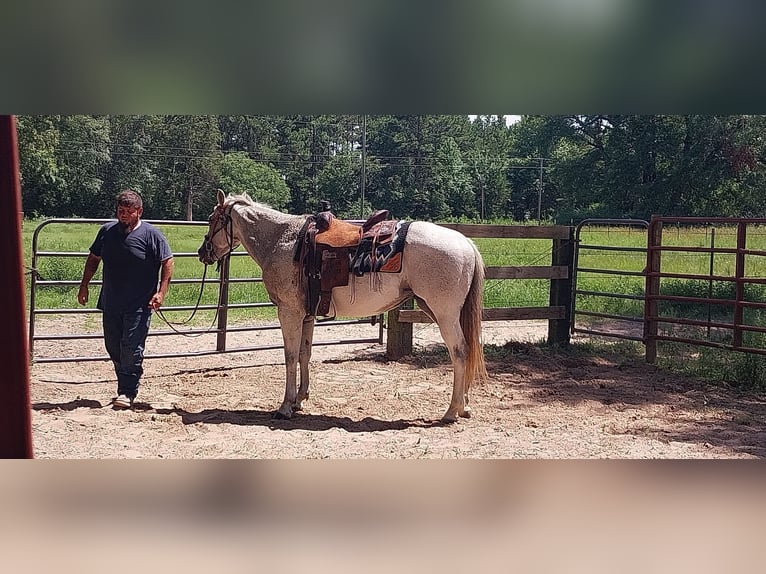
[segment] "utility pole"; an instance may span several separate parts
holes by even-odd
[[[538,159],[540,160],[539,169],[538,194],[538,202],[537,213],[538,225],[541,221],[541,202],[543,187],[543,159],[542,157]]]
[[[365,219],[365,208],[364,210],[365,198],[366,172],[366,115],[362,115],[362,152],[361,175],[361,197],[359,219]]]
[[[190,181],[186,196],[186,221],[193,221],[193,181]]]

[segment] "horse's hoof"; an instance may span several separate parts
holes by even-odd
[[[470,407],[465,407],[464,411],[460,415],[461,417],[466,418],[471,418],[472,416],[472,411]]]
[[[273,418],[279,420],[286,420],[291,419],[292,415],[292,413],[284,413],[280,411],[276,411],[273,415]]]
[[[446,424],[452,424],[456,422],[457,422],[458,418],[457,416],[449,413],[446,413],[441,419],[441,423]]]

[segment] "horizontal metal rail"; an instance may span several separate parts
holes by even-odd
[[[677,324],[719,329],[729,329],[727,330],[740,329],[746,331],[753,332],[766,333],[766,327],[762,327],[744,324],[724,323],[712,321],[707,321],[683,318],[678,318],[663,316],[650,317],[659,322],[664,323]]]
[[[575,295],[580,295],[595,296],[612,298],[633,300],[640,301],[644,301],[645,297],[642,295],[632,295],[616,293],[585,290],[579,290],[579,289],[574,292]]]
[[[766,302],[757,302],[747,301],[740,299],[726,299],[701,297],[683,296],[661,295],[649,295],[646,300],[656,300],[693,304],[701,303],[725,306],[734,306],[738,305],[751,308],[766,308]]]
[[[632,322],[643,323],[643,318],[641,317],[624,315],[592,311],[582,311],[582,310],[578,312],[582,315],[600,318],[606,318]]]
[[[32,246],[32,271],[30,276],[29,323],[29,351],[33,362],[46,363],[59,362],[100,361],[110,360],[107,355],[68,357],[39,357],[34,354],[34,342],[39,341],[54,341],[103,339],[103,333],[35,333],[35,317],[45,315],[90,315],[102,313],[98,308],[40,308],[36,306],[36,293],[39,288],[80,286],[79,280],[45,280],[36,271],[38,259],[44,257],[86,258],[89,251],[62,251],[38,250],[39,233],[50,224],[97,224],[101,225],[114,220],[102,219],[49,219],[39,224],[33,233]],[[269,300],[243,303],[230,303],[225,298],[220,304],[180,305],[163,307],[163,313],[188,312],[196,309],[202,311],[217,311],[218,323],[206,329],[201,327],[181,326],[177,329],[151,329],[147,337],[188,336],[201,336],[207,334],[217,337],[216,348],[205,351],[186,351],[175,353],[146,354],[145,359],[209,355],[283,348],[281,344],[231,347],[226,345],[225,334],[252,331],[280,330],[279,323],[260,325],[230,325],[227,319],[222,322],[221,317],[227,317],[227,310],[236,309],[275,307]],[[383,315],[369,318],[320,321],[314,322],[317,328],[355,324],[379,324],[377,337],[368,337],[340,339],[313,340],[313,346],[383,342]],[[220,298],[222,285],[262,283],[263,277],[229,277],[228,265],[222,266],[220,276],[214,280],[204,280],[216,286]],[[207,228],[208,222],[199,222],[156,220],[145,220],[157,226],[195,226]],[[202,278],[185,278],[172,280],[173,285],[203,284]],[[174,251],[174,258],[198,258],[197,252]],[[230,254],[235,257],[249,257],[245,251],[238,250]],[[94,280],[89,283],[93,286],[102,286],[103,280]]]
[[[716,348],[724,350],[745,352],[755,354],[766,355],[766,349],[746,346],[726,344],[702,339],[695,339],[658,334],[653,337],[658,341],[664,341],[682,343],[698,346],[703,346]]]
[[[609,274],[625,276],[631,276],[644,277],[645,273],[642,271],[631,271],[617,270],[605,269],[587,268],[582,267],[578,268],[579,272],[595,273],[600,274]]]
[[[645,253],[646,249],[641,247],[621,246],[606,246],[600,245],[580,244],[577,249],[584,249],[604,251],[608,251],[633,252]]]
[[[144,359],[180,358],[185,357],[218,355],[234,353],[283,349],[283,344],[268,344],[270,345],[246,346],[230,348],[223,350],[187,351],[179,353],[166,353],[146,354]],[[79,357],[50,357],[36,358],[34,363],[59,363],[82,362],[105,361],[109,360],[109,356],[81,356]],[[349,344],[382,343],[377,336],[373,338],[362,338],[350,340],[346,339],[340,339],[320,341],[314,341],[312,347]]]
[[[766,284],[766,278],[758,277],[742,277],[738,278],[733,276],[709,275],[699,274],[690,274],[667,272],[651,272],[646,274],[649,277],[672,278],[710,281],[729,282],[739,282],[757,284]]]
[[[611,338],[615,338],[639,342],[643,342],[643,337],[621,333],[614,331],[602,331],[580,327],[576,327],[573,331],[578,333]]]

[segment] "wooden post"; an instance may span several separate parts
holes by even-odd
[[[646,362],[652,364],[656,362],[657,353],[658,315],[658,302],[656,297],[660,292],[661,253],[662,239],[662,222],[652,217],[647,235],[647,262],[645,270],[646,276],[645,287],[644,324],[644,340],[646,347]]]
[[[552,256],[551,266],[567,266],[568,272],[565,278],[551,280],[549,303],[551,307],[560,306],[564,307],[565,311],[564,317],[557,319],[548,319],[548,344],[555,345],[568,345],[570,341],[570,332],[573,297],[573,283],[574,245],[574,229],[570,226],[568,239],[553,239]]]
[[[414,301],[411,297],[398,307],[388,312],[388,331],[386,356],[388,360],[398,360],[403,357],[412,353],[413,343],[412,338],[413,324],[409,322],[405,323],[398,322],[399,309],[414,309]]]

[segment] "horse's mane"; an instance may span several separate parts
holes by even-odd
[[[272,207],[264,203],[254,201],[246,192],[241,194],[229,194],[226,198],[225,203],[232,206],[241,204],[257,208],[273,209]]]
[[[232,208],[236,206],[243,206],[248,211],[263,214],[272,219],[294,218],[297,217],[274,208],[267,204],[255,201],[246,193],[240,194],[229,194],[224,201],[224,205],[229,206]]]

